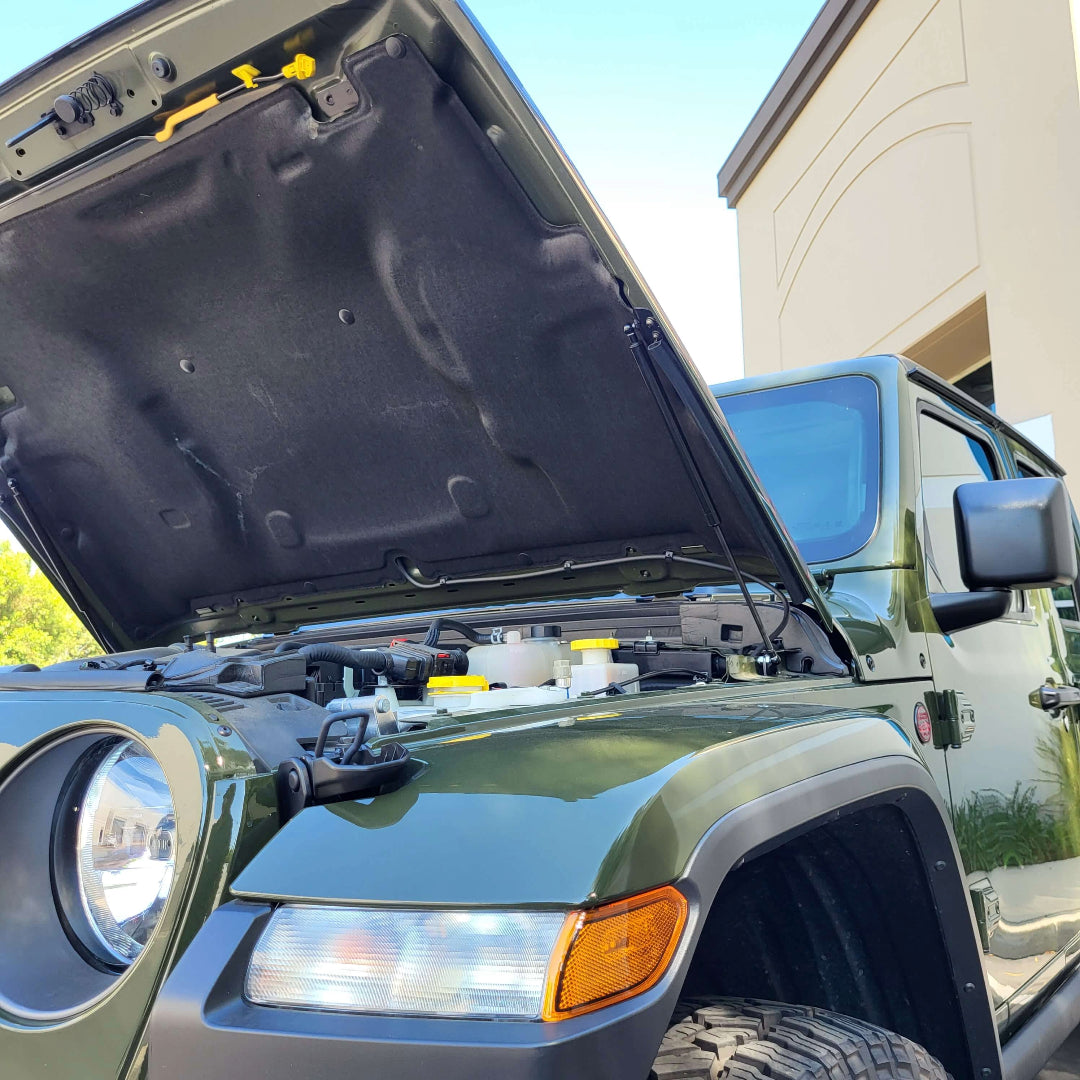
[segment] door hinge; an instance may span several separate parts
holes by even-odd
[[[984,953],[989,953],[993,936],[1000,922],[1000,903],[998,895],[989,877],[984,876],[969,883],[969,890]]]
[[[975,729],[975,709],[959,692],[952,690],[944,690],[939,692],[928,692],[925,697],[932,724],[934,747],[941,749],[958,749],[973,736]]]

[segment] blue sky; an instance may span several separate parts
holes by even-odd
[[[510,0],[471,0],[471,7],[529,91],[614,224],[702,371],[711,382],[740,376],[742,369],[735,214],[716,196],[715,173],[819,9],[821,0],[686,0],[669,6],[656,0],[545,0],[544,4]],[[128,6],[111,0],[5,0],[0,48],[0,80]]]

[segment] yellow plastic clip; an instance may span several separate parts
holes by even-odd
[[[260,75],[260,71],[251,64],[244,64],[232,69],[231,73],[239,79],[247,89],[252,89],[256,88],[255,78]]]
[[[307,79],[314,75],[316,66],[315,60],[309,55],[302,53],[297,53],[291,63],[287,64],[281,69],[281,73],[287,78]]]
[[[159,142],[164,143],[170,139],[178,125],[205,112],[220,103],[216,93],[209,96],[181,109],[167,117],[163,128],[155,134],[155,139]]]

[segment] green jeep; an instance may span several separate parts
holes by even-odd
[[[0,86],[0,514],[102,645],[97,658],[0,670],[0,1070],[5,1080],[408,1078],[1030,1080],[1080,1019],[1080,760],[1075,732],[1080,656],[1075,523],[1057,465],[997,417],[904,359],[877,357],[707,389],[555,139],[470,15],[450,0],[150,0]],[[627,125],[628,166],[649,141]]]

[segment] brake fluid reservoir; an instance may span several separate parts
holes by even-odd
[[[471,647],[468,653],[468,670],[470,675],[481,675],[491,684],[503,684],[507,687],[536,687],[553,680],[555,660],[571,658],[570,647],[559,640],[560,628],[553,626],[535,626],[530,628],[529,637],[523,638],[522,632],[514,630],[505,632],[501,643]]]
[[[612,683],[618,683],[634,678],[640,673],[637,664],[616,663],[612,661],[612,649],[618,648],[619,642],[615,638],[576,639],[570,643],[571,650],[580,657],[580,663],[572,668],[570,697],[575,697],[585,692],[602,689]],[[630,693],[638,692],[638,683],[631,683],[623,689]]]

